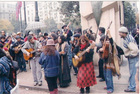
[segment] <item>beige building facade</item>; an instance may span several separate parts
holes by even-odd
[[[99,23],[96,22],[96,18],[94,17],[94,13],[96,13],[94,8],[94,4],[96,4],[96,3],[95,1],[93,5],[93,2],[80,2],[80,6],[81,22],[82,30],[89,28],[91,25],[92,27],[92,31],[95,33],[99,32],[98,31],[98,27],[105,27],[103,28],[107,29],[111,21],[112,21],[112,23],[110,29],[111,34],[113,39],[118,45],[122,47],[122,40],[119,35],[118,28],[119,30],[120,26],[124,24],[123,6],[123,5],[121,1],[116,1],[112,2],[102,2],[101,8],[100,12],[101,11],[100,19]],[[98,63],[99,56],[98,55],[95,50],[94,58],[93,61],[94,59],[94,64],[97,65]],[[96,41],[98,44],[100,37],[98,34],[97,37]]]

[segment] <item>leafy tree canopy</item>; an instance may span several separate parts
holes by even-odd
[[[55,23],[54,19],[49,18],[45,20],[45,23],[47,27],[46,28],[47,33],[48,32],[57,31],[58,30],[56,22]]]
[[[70,21],[72,23],[71,26],[72,29],[76,29],[80,27],[81,27],[81,19],[79,9],[79,1],[64,1],[62,2],[61,3],[61,9],[60,10],[63,15],[65,15],[65,17],[62,21],[67,25]]]
[[[0,19],[0,31],[4,30],[5,31],[9,33],[13,32],[14,28],[10,21],[6,19]]]
[[[131,5],[128,1],[124,1],[124,26],[125,26],[130,30],[128,31],[132,31],[135,27],[136,22],[136,18],[134,10],[133,10]]]

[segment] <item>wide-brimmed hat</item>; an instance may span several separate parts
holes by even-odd
[[[55,45],[54,42],[54,40],[52,39],[48,39],[47,41],[47,45]]]
[[[67,26],[67,25],[63,25],[62,28],[63,30],[65,26],[66,28]]]
[[[17,36],[19,34],[21,34],[21,32],[17,32]]]

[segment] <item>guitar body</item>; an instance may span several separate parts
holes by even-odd
[[[16,49],[18,49],[14,51],[16,55],[19,51],[20,51],[22,47],[20,46],[22,45],[18,45],[18,46],[14,48]]]
[[[27,55],[23,53],[24,58],[26,61],[33,57],[34,55],[30,53],[34,51],[31,47],[30,49],[26,49],[26,52],[27,50],[30,54],[28,57]]]
[[[77,60],[74,58],[72,58],[73,63],[74,67],[78,67],[83,63],[81,63],[84,59],[84,57],[80,57],[79,60]],[[83,52],[78,52],[77,56],[78,56]]]
[[[103,51],[102,58],[104,59],[108,58],[109,54],[109,42],[106,41],[104,45],[103,46]]]

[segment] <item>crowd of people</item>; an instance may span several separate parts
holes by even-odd
[[[139,58],[139,31],[137,30],[132,36],[129,32],[127,28],[123,26],[118,30],[120,37],[123,38],[123,48],[116,44],[111,36],[109,28],[107,31],[104,27],[99,27],[99,33],[100,39],[99,44],[95,42],[97,35],[92,32],[93,31],[89,29],[82,31],[80,28],[75,30],[74,32],[70,30],[68,26],[64,24],[61,31],[47,33],[47,32],[44,33],[40,32],[39,35],[35,35],[32,31],[28,31],[24,38],[21,36],[21,32],[14,33],[10,36],[6,36],[5,31],[1,31],[0,40],[0,94],[9,94],[11,89],[16,85],[16,78],[17,72],[27,72],[26,63],[30,63],[31,71],[33,76],[33,80],[34,86],[42,86],[42,67],[44,72],[46,81],[50,92],[50,94],[58,94],[58,84],[60,88],[61,88],[70,86],[71,78],[72,80],[70,71],[73,67],[75,77],[77,78],[77,87],[79,87],[80,94],[90,93],[90,87],[97,84],[96,78],[102,78],[98,81],[102,82],[105,81],[107,85],[103,88],[107,90],[107,93],[113,93],[114,89],[113,82],[113,75],[117,75],[119,79],[121,76],[119,65],[121,55],[125,55],[128,60],[130,75],[128,88],[124,92],[132,92],[139,91],[138,87],[139,87]],[[99,74],[97,77],[95,74],[93,60],[94,48],[97,47],[96,51],[100,57],[98,62],[99,68]]]

